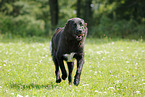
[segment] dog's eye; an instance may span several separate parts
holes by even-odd
[[[74,26],[75,27],[78,25],[75,23]]]
[[[82,22],[80,22],[80,26],[82,26]]]

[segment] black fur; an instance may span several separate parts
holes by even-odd
[[[57,27],[56,32],[52,38],[52,51],[51,51],[53,59],[55,66],[56,82],[59,83],[61,82],[61,79],[65,80],[67,77],[67,73],[64,65],[63,60],[65,60],[67,61],[67,57],[63,56],[66,54],[68,54],[75,53],[73,57],[74,58],[77,60],[77,69],[76,74],[74,80],[74,84],[77,85],[79,84],[80,78],[81,73],[84,62],[84,44],[87,34],[87,23],[85,23],[83,19],[77,18],[71,18],[73,19],[69,19],[66,24],[65,27],[61,28],[58,28]],[[68,78],[69,84],[72,84],[72,74],[74,63],[75,62],[67,62],[69,72],[69,74]],[[62,72],[62,76],[61,78],[60,77],[59,66]]]

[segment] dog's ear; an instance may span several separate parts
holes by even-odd
[[[71,25],[73,21],[72,20],[72,19],[69,19],[66,24],[66,27],[70,27],[70,23]]]

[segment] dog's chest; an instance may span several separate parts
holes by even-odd
[[[76,53],[72,52],[73,53],[67,54],[62,55],[68,60],[65,61],[70,62],[74,62],[75,59],[74,56]]]

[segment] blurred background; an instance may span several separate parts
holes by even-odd
[[[0,0],[0,36],[4,36],[5,35],[10,37],[15,36],[25,37],[32,36],[46,36],[51,37],[57,27],[63,27],[69,18],[79,17],[85,20],[88,24],[89,31],[88,33],[88,37],[100,38],[107,37],[114,38],[112,37],[125,38],[135,39],[144,38],[145,40],[145,0]]]

